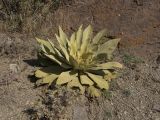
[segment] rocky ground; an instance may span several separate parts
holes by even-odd
[[[77,3],[59,8],[54,14],[54,18],[53,22],[57,25],[60,24],[66,31],[73,32],[82,22],[85,26],[90,23],[94,26],[96,32],[102,28],[107,28],[110,35],[123,38],[115,54],[115,60],[116,60],[125,65],[124,69],[119,72],[123,75],[111,82],[111,86],[109,91],[104,91],[102,97],[98,98],[90,98],[86,95],[80,95],[75,91],[68,91],[64,88],[60,88],[58,91],[52,90],[46,90],[45,86],[36,88],[34,84],[35,80],[33,76],[34,71],[39,67],[36,57],[37,51],[36,52],[37,44],[33,35],[28,36],[27,34],[2,32],[0,34],[0,120],[160,120],[160,43],[160,16],[159,12],[160,8],[160,4],[159,0],[144,0],[146,1],[138,0],[120,0],[118,1],[114,0],[110,1],[104,0],[100,1],[96,0],[92,0],[89,2],[79,0]],[[45,37],[41,31],[39,36]],[[57,31],[57,29],[53,27],[53,32]],[[51,37],[53,41],[53,34],[47,37]]]

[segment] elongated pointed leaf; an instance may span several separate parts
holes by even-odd
[[[101,95],[100,90],[99,90],[93,86],[89,86],[91,87],[88,87],[88,92],[91,97],[100,97]]]
[[[104,89],[108,89],[109,87],[109,86],[108,82],[104,79],[102,79],[104,78],[98,75],[95,75],[87,72],[88,76],[96,83],[99,88]]]
[[[60,45],[64,45],[63,42],[60,37],[56,34],[55,35],[57,40],[59,44]]]
[[[37,38],[36,39],[38,43],[43,45],[48,46],[51,48],[51,46],[49,42],[45,40]]]
[[[67,49],[65,48],[62,45],[60,45],[61,51],[51,41],[48,40],[52,46],[52,48],[54,48],[54,52],[55,52],[55,54],[52,54],[54,57],[57,58],[57,60],[58,60],[65,63],[65,64],[71,64],[69,63],[69,55]],[[61,52],[62,51],[62,52]]]
[[[64,43],[60,37],[56,34],[55,33],[56,38],[58,41],[60,47],[64,46],[63,47],[67,50],[68,50],[68,42],[70,42],[66,40],[66,41],[65,45]],[[67,37],[66,39],[68,39]]]
[[[46,56],[43,56],[45,55],[41,52],[40,51],[37,55],[37,57],[38,61],[37,61],[41,66],[45,67],[55,65],[54,62],[52,62],[49,58],[48,60]]]
[[[59,36],[55,34],[57,39],[59,43],[59,45],[63,54],[67,60],[68,63],[69,61],[69,57],[68,50],[68,46],[63,44],[63,43],[60,37],[57,37]]]
[[[60,44],[61,49],[64,54],[67,61],[68,64],[69,62],[69,54],[66,48],[65,48],[61,45]]]
[[[55,52],[50,42],[42,39],[36,38],[37,42],[39,43],[42,48],[42,46],[46,48],[47,48],[48,51],[54,53],[55,53]],[[41,49],[44,50],[44,49],[45,48]]]
[[[47,84],[51,85],[52,83],[58,76],[57,74],[52,74],[50,75],[45,77],[37,81],[36,84],[38,86],[43,84]]]
[[[105,63],[97,65],[97,67],[94,67],[91,69],[96,70],[103,69],[107,70],[108,69],[121,68],[123,67],[122,64],[121,64],[117,62],[108,62],[106,63]]]
[[[80,55],[81,55],[85,52],[86,52],[88,45],[90,42],[93,34],[93,30],[91,26],[90,25],[84,30],[83,35],[82,42],[80,51]]]
[[[43,44],[40,45],[41,49],[42,52],[47,54],[47,52]]]
[[[116,39],[110,40],[101,45],[98,50],[97,55],[100,54],[106,53],[109,60],[111,57],[113,52],[116,48],[118,44],[118,42],[121,40],[118,38]]]
[[[61,58],[65,58],[64,57],[61,53],[59,49],[57,49],[57,48],[49,39],[48,41],[51,45],[55,52],[55,54]]]
[[[45,56],[49,58],[53,61],[57,63],[62,67],[67,69],[70,68],[71,68],[71,66],[62,62],[52,55],[44,54]]]
[[[77,51],[76,37],[76,34],[74,32],[71,36],[70,41],[70,55],[75,56]]]
[[[41,45],[41,50],[42,50],[44,55],[49,58],[53,61],[64,67],[65,67],[70,63],[64,58],[65,56],[64,54],[64,57],[56,47],[54,49],[53,47],[51,43],[52,42],[49,42],[51,46],[53,49],[52,50],[46,46],[42,44]],[[67,52],[66,54],[68,55]]]
[[[84,75],[80,75],[81,84],[88,85],[90,86],[94,84],[93,82],[88,76]]]
[[[79,51],[81,46],[83,34],[82,25],[81,25],[78,30],[76,34],[76,38],[77,48]]]
[[[76,40],[76,36],[75,32],[71,35],[70,42],[71,44],[75,44]]]
[[[98,43],[106,34],[107,30],[105,29],[102,30],[98,33],[97,34],[93,39],[93,41],[92,39],[93,44],[98,44]]]
[[[68,39],[66,34],[65,34],[60,26],[59,27],[59,33],[61,41],[62,44],[60,45],[64,45],[62,46],[66,48],[67,44],[67,39]]]
[[[86,42],[87,39],[91,38],[93,33],[93,30],[90,24],[84,31],[83,34],[82,42]]]
[[[60,66],[63,66],[63,63],[55,57],[55,56],[44,53],[46,54],[43,54],[54,62],[58,63]]]
[[[122,68],[123,67],[122,64],[121,64],[118,62],[106,62],[108,63],[104,63],[97,66],[104,68],[105,69],[119,68]]]

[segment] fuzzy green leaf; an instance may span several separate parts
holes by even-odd
[[[105,76],[104,74],[104,79],[108,80],[109,81],[113,79],[117,78],[118,74],[117,72],[108,72],[110,71],[106,72]]]
[[[49,40],[48,41],[51,45],[54,50],[56,55],[60,58],[62,59],[63,58],[64,60],[64,55],[62,55],[59,49]]]
[[[67,85],[68,88],[78,87],[80,90],[81,94],[84,94],[85,90],[85,89],[80,83],[78,77],[74,76],[72,81],[70,81]]]
[[[36,70],[35,75],[37,78],[43,78],[53,73],[58,74],[62,71],[65,69],[63,69],[59,66],[51,66],[49,67],[42,68],[38,70]]]
[[[46,54],[44,54],[45,56],[49,58],[53,61],[57,63],[62,67],[67,69],[70,68],[71,68],[71,66],[67,64],[62,61],[58,60],[55,56]]]
[[[89,88],[88,86],[88,92],[91,97],[100,97],[101,95],[100,91],[96,88],[94,86],[90,86]]]
[[[59,33],[60,37],[61,45],[66,48],[67,44],[67,40],[68,40],[67,36],[63,31],[61,27],[59,25]]]
[[[92,74],[87,72],[88,76],[96,83],[99,88],[104,89],[109,89],[109,85],[107,81],[104,79],[102,79],[104,78],[98,75]]]
[[[59,43],[59,45],[61,49],[61,50],[63,53],[63,54],[67,60],[68,62],[69,60],[68,47],[69,46],[65,45],[64,44],[59,36],[55,34],[57,39]]]
[[[117,62],[108,62],[106,63],[100,64],[95,67],[91,68],[94,70],[105,69],[105,70],[108,69],[121,68],[123,67],[122,64],[121,64]]]
[[[71,76],[74,76],[69,73],[72,71],[65,71],[67,72],[62,72],[58,78],[56,82],[57,85],[61,85],[69,82],[74,78]]]
[[[41,45],[40,46],[46,47],[45,48],[47,48],[48,51],[54,53],[55,53],[55,52],[50,42],[42,39],[36,38],[37,42]],[[44,48],[42,49],[44,50]],[[45,49],[45,51],[46,51],[46,50]]]
[[[111,58],[113,52],[116,48],[120,40],[120,38],[115,39],[111,40],[110,40],[101,45],[98,50],[97,55],[105,53],[107,54],[108,59],[112,59]]]
[[[105,30],[107,29],[104,29],[102,30],[98,33],[97,34],[93,39],[93,41],[92,39],[93,44],[98,44],[99,41],[105,36],[107,31]]]
[[[84,54],[87,49],[87,47],[90,42],[92,37],[93,31],[92,27],[90,25],[84,30],[83,35],[82,42],[80,51],[80,55],[83,55],[83,52]]]
[[[92,80],[86,75],[80,75],[81,84],[88,85],[89,85],[89,86],[94,84]]]
[[[35,75],[37,78],[42,78],[47,76],[51,74],[50,73],[42,71],[43,70],[36,70]]]
[[[77,49],[76,38],[76,34],[74,32],[71,36],[70,41],[70,46],[69,44],[70,48],[70,55],[75,56],[76,53],[78,48]]]
[[[37,86],[44,84],[49,84],[49,87],[52,83],[58,76],[57,74],[52,74],[50,75],[49,75],[43,78],[38,80],[36,83]]]
[[[81,25],[78,30],[76,34],[77,49],[79,50],[81,46],[83,33],[82,29],[82,25]]]

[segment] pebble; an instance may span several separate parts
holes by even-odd
[[[155,111],[160,112],[160,104],[155,104],[152,109]]]
[[[11,71],[11,72],[16,73],[18,73],[19,69],[19,66],[16,64],[10,64],[9,67]]]
[[[79,105],[75,106],[73,110],[74,110],[73,119],[74,120],[88,120],[87,112],[84,106],[80,106]]]

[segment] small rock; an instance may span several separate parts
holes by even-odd
[[[160,112],[160,104],[155,104],[152,109],[155,111]]]
[[[84,107],[83,107],[78,105],[73,108],[74,112],[73,116],[73,120],[88,120],[87,112],[84,105]]]
[[[11,46],[13,43],[12,39],[8,37],[8,38],[5,44],[7,45],[5,46]]]
[[[18,73],[19,69],[19,66],[16,64],[10,64],[10,67],[9,65],[11,72],[16,73]]]
[[[127,113],[127,111],[124,111],[125,116]]]

